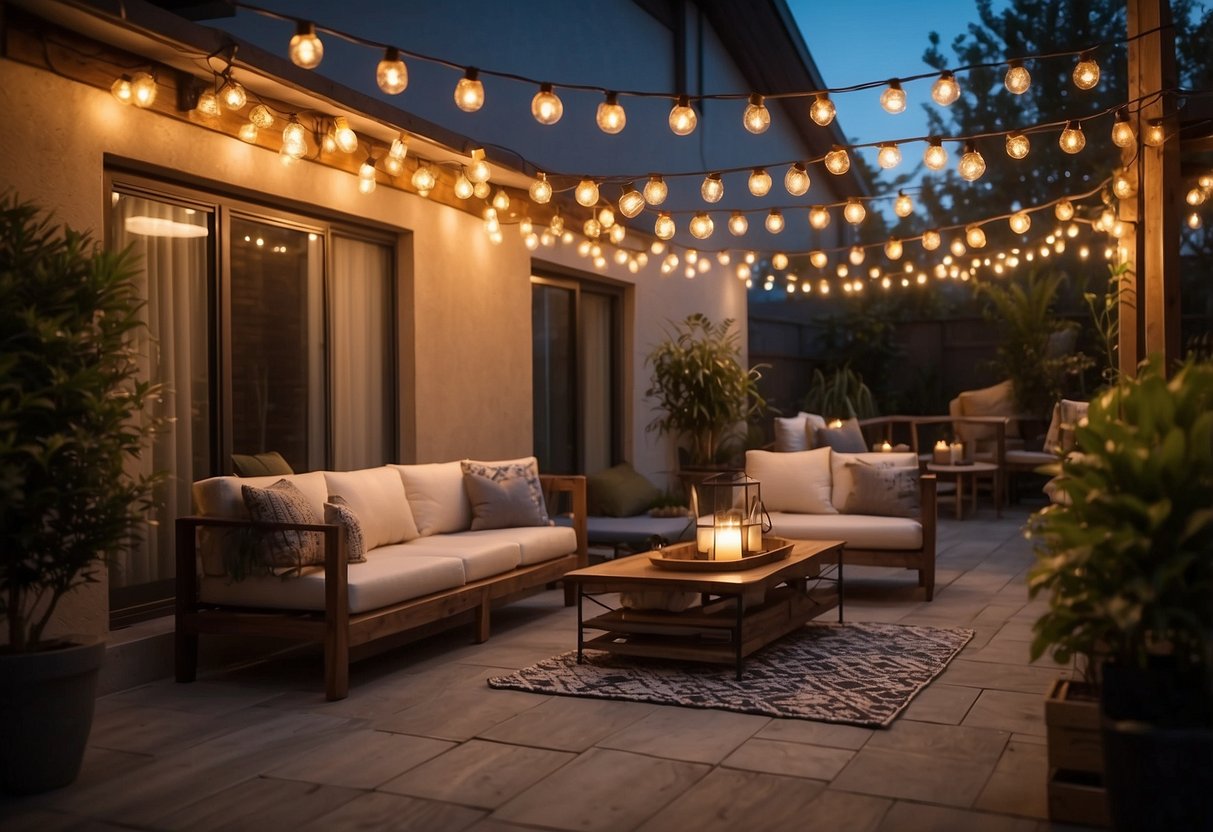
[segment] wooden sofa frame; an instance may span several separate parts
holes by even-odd
[[[199,634],[211,634],[271,637],[324,645],[326,699],[340,700],[348,695],[350,649],[373,641],[429,625],[439,624],[469,610],[473,612],[475,643],[489,639],[491,608],[538,591],[562,578],[566,572],[588,565],[585,477],[539,475],[546,495],[568,494],[578,548],[575,552],[541,563],[519,567],[505,573],[374,610],[352,614],[348,610],[347,557],[346,542],[340,526],[331,524],[278,524],[195,516],[178,518],[176,525],[176,610],[175,665],[177,682],[192,682],[196,677]],[[296,529],[324,534],[325,606],[324,612],[266,609],[202,603],[198,599],[197,530],[202,527],[231,527],[267,530]],[[574,604],[575,594],[571,586],[565,585],[565,606]]]
[[[842,557],[844,564],[895,567],[917,570],[919,586],[925,590],[925,601],[932,601],[935,588],[936,560],[937,483],[935,474],[922,474],[919,478],[920,502],[920,515],[918,519],[922,527],[922,546],[917,549],[894,550],[853,548],[847,544],[844,548]]]

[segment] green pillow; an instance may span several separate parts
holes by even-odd
[[[660,491],[643,476],[634,470],[630,464],[626,462],[587,476],[587,496],[588,514],[592,516],[628,517],[645,513],[661,495]]]
[[[293,474],[292,468],[278,452],[266,452],[253,455],[232,453],[232,463],[236,476],[243,477],[270,476],[279,476]]]

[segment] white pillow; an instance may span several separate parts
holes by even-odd
[[[392,465],[400,475],[420,536],[464,531],[470,528],[472,517],[471,508],[464,488],[462,467],[459,461],[441,463],[402,465]]]
[[[809,450],[814,446],[814,438],[817,429],[826,427],[826,422],[822,416],[801,411],[794,417],[775,417],[775,430],[774,451],[779,452],[795,452]]]
[[[329,494],[342,497],[357,517],[362,527],[364,545],[367,552],[380,546],[410,541],[418,537],[419,533],[400,477],[388,466],[342,472],[324,472]]]
[[[919,462],[917,455],[913,452],[899,453],[874,452],[856,453],[843,453],[835,452],[831,459],[833,485],[832,496],[832,504],[840,512],[847,504],[854,486],[853,477],[848,467],[861,461],[876,467],[918,468]]]
[[[746,452],[746,474],[760,482],[763,503],[767,510],[815,514],[838,514],[831,500],[831,486],[830,447],[815,450],[785,453],[751,450]]]

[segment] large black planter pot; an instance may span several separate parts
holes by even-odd
[[[1113,829],[1135,832],[1153,830],[1213,830],[1213,737],[1208,686],[1200,674],[1178,674],[1172,667],[1156,666],[1146,670],[1128,669],[1105,665],[1101,694],[1104,777]]]
[[[105,640],[96,639],[33,653],[0,653],[0,791],[16,794],[38,793],[70,784],[78,775],[91,727],[98,674],[105,654]]]

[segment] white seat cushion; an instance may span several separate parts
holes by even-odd
[[[577,548],[576,532],[570,527],[560,526],[537,526],[473,531],[448,536],[453,538],[481,541],[511,542],[520,548],[520,565],[531,565],[576,552]]]
[[[471,509],[463,484],[463,472],[460,462],[455,462],[389,466],[397,471],[403,483],[420,536],[426,537],[436,534],[464,531],[470,527],[472,518]]]
[[[463,585],[465,581],[462,560],[449,557],[405,556],[390,550],[405,548],[406,543],[369,552],[366,562],[348,565],[348,591],[350,613],[360,613]],[[325,607],[324,567],[307,567],[301,575],[284,578],[266,575],[251,576],[239,581],[232,581],[225,577],[203,577],[200,586],[200,598],[203,602],[280,609],[323,611]]]
[[[902,467],[919,469],[918,456],[912,452],[899,453],[885,452],[847,453],[834,452],[831,458],[832,480],[832,504],[840,512],[844,510],[854,486],[854,478],[850,468],[856,464],[866,464],[877,467]]]
[[[768,510],[810,513],[833,514],[838,512],[831,501],[831,486],[830,447],[826,447],[808,451],[783,453],[754,450],[746,451],[746,474],[760,483],[763,504]]]
[[[922,527],[919,521],[909,518],[880,516],[835,514],[831,515],[770,512],[773,527],[771,534],[782,538],[813,540],[845,540],[848,548],[890,550],[913,550],[922,548]]]
[[[341,496],[353,511],[362,527],[364,544],[368,551],[386,545],[405,542],[419,536],[400,476],[388,466],[381,467],[342,472],[324,472],[329,494]]]
[[[512,570],[520,564],[521,553],[517,544],[507,540],[487,540],[471,538],[464,533],[417,538],[401,547],[401,553],[408,556],[447,557],[458,559],[463,565],[463,571],[467,582],[484,579]]]

